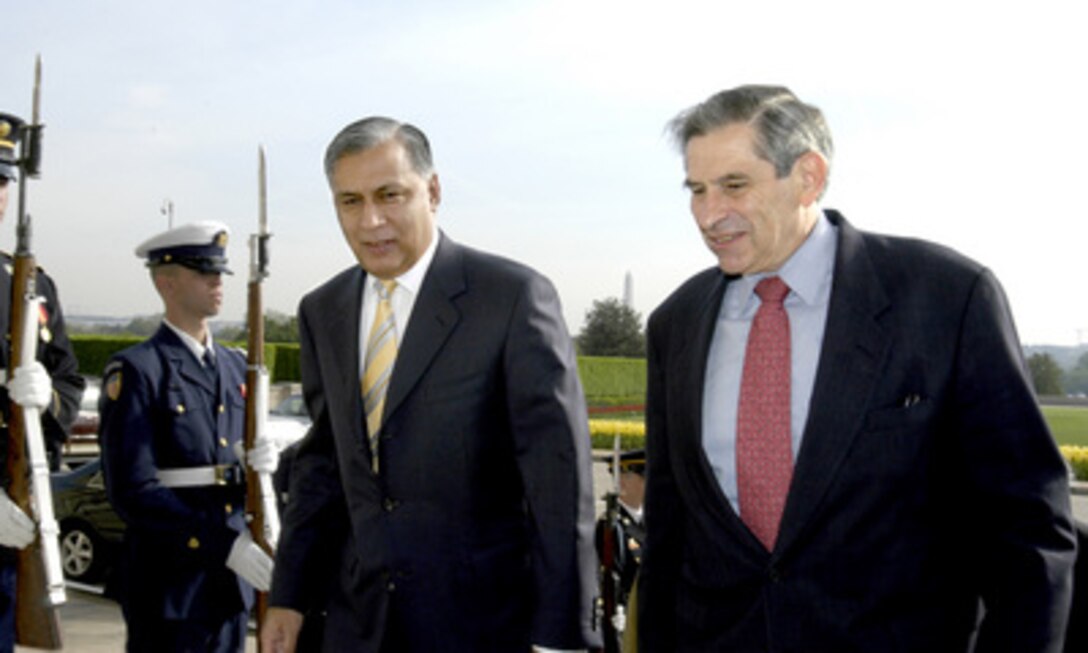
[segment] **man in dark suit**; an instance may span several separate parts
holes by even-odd
[[[552,283],[523,265],[459,245],[437,230],[435,218],[441,191],[426,137],[417,128],[385,118],[368,118],[345,127],[329,146],[324,162],[341,228],[358,262],[303,298],[299,312],[303,392],[314,424],[295,454],[269,609],[261,637],[267,652],[292,651],[305,612],[325,606],[324,652],[528,651],[532,646],[575,650],[600,643],[591,623],[596,563],[593,548],[594,508],[587,418],[573,350]]]
[[[227,226],[211,221],[182,225],[151,238],[137,248],[137,255],[145,259],[165,308],[164,322],[150,339],[117,353],[104,369],[100,432],[106,488],[111,504],[126,523],[120,599],[127,628],[126,650],[131,653],[168,651],[238,653],[244,650],[248,616],[254,600],[254,587],[267,592],[273,561],[251,539],[244,519],[245,481],[238,454],[244,431],[245,357],[213,341],[207,319],[218,314],[222,299],[222,273],[229,273],[225,253]],[[274,447],[259,440],[263,459],[248,458],[258,471],[272,472],[276,464]]]
[[[752,86],[723,91],[679,116],[671,125],[683,152],[692,211],[703,238],[720,264],[684,282],[649,318],[648,354],[646,543],[639,586],[640,652],[693,651],[1060,651],[1069,606],[1075,546],[1066,469],[1035,401],[1005,297],[990,270],[936,244],[858,232],[838,212],[819,208],[831,164],[831,138],[821,113],[784,88]]]

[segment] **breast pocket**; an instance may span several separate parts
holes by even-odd
[[[154,434],[156,441],[160,460],[170,461],[171,465],[183,464],[188,462],[201,463],[208,460],[209,451],[214,451],[213,438],[216,430],[212,420],[213,413],[209,397],[205,397],[179,384],[171,383],[166,391],[164,404],[160,409],[164,414],[165,429]]]
[[[908,429],[921,428],[932,422],[935,416],[936,408],[936,403],[928,398],[912,396],[907,396],[899,405],[891,406],[872,411],[866,416],[865,431],[894,431]]]
[[[863,429],[855,443],[852,455],[857,464],[850,467],[869,478],[870,482],[878,484],[898,482],[924,475],[928,466],[925,462],[940,434],[938,422],[938,407],[933,400],[921,399],[908,405],[898,405],[872,411],[866,417]]]

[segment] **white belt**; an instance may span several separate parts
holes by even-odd
[[[245,481],[243,472],[240,466],[236,464],[226,464],[197,467],[169,469],[159,469],[156,474],[158,480],[163,486],[172,488],[241,485]]]

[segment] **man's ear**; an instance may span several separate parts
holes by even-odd
[[[427,185],[431,211],[436,210],[441,200],[441,187],[437,173],[432,173]]]
[[[821,154],[810,150],[797,159],[794,165],[794,170],[799,176],[801,187],[800,201],[803,206],[809,206],[816,202],[822,195],[827,183],[828,166],[826,160]]]

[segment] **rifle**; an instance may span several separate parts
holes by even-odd
[[[66,599],[58,536],[59,528],[54,514],[48,462],[40,419],[40,409],[23,407],[12,402],[8,431],[7,473],[10,479],[9,495],[14,502],[35,520],[38,526],[38,535],[30,545],[18,552],[15,609],[15,638],[20,645],[55,650],[62,648],[59,615],[59,607]],[[36,293],[36,263],[31,250],[31,219],[26,210],[26,183],[28,177],[39,177],[41,144],[40,102],[41,62],[40,56],[36,60],[31,124],[24,125],[17,165],[20,171],[16,251],[14,257],[11,303],[9,381],[16,368],[33,363],[37,354],[40,301]]]
[[[244,446],[247,451],[252,450],[258,439],[265,436],[269,402],[269,374],[264,362],[264,318],[262,302],[261,283],[268,275],[268,243],[265,159],[263,148],[259,148],[259,231],[250,236],[250,274],[248,286],[247,321],[247,343],[246,404]],[[246,466],[246,520],[253,540],[271,556],[274,552],[280,525],[271,475],[258,473]],[[267,594],[258,591],[256,598],[256,621],[259,634],[267,606]]]
[[[622,589],[621,576],[621,565],[617,553],[622,537],[619,513],[620,437],[617,432],[614,439],[612,457],[613,489],[604,496],[606,506],[601,541],[600,563],[601,607],[602,607],[601,622],[604,646],[602,650],[606,653],[619,653],[620,649],[621,633],[617,631],[613,619],[619,610],[623,609],[619,602]]]

